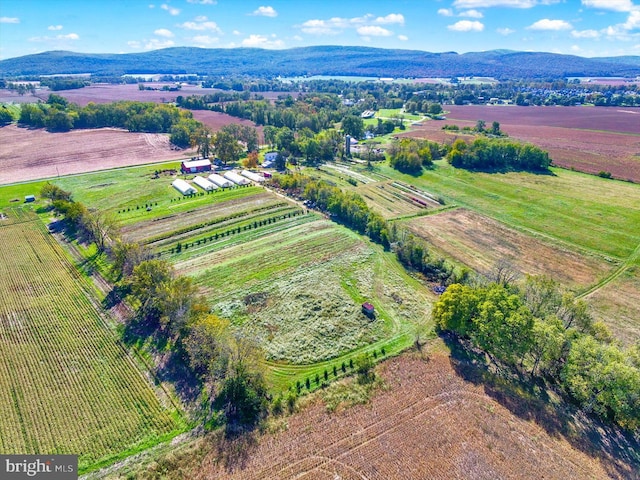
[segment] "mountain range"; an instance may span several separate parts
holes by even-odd
[[[498,50],[459,54],[455,52],[432,53],[427,51],[386,49],[351,46],[315,46],[282,50],[268,50],[252,48],[224,49],[209,49],[190,47],[175,47],[140,53],[120,54],[94,54],[63,51],[53,51],[7,59],[0,61],[0,77],[11,77],[41,75],[90,73],[97,76],[158,73],[163,74],[246,75],[265,77],[311,75],[342,75],[392,77],[427,77],[488,76],[500,79],[533,78],[555,78],[577,76],[610,76],[633,77],[640,75],[640,56],[630,56],[589,58],[551,53]]]

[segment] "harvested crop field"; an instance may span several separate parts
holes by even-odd
[[[203,123],[210,128],[214,132],[219,130],[224,126],[231,124],[238,124],[257,128],[259,139],[262,139],[263,132],[263,128],[257,126],[253,121],[238,118],[224,113],[207,110],[192,110],[193,116],[195,119]]]
[[[595,174],[601,171],[610,172],[614,178],[640,182],[640,108],[554,107],[480,106],[446,106],[450,111],[446,121],[425,121],[419,126],[412,127],[412,131],[401,135],[416,136],[442,142],[452,142],[456,137],[456,133],[447,133],[441,129],[444,124],[455,124],[462,128],[466,126],[474,127],[477,120],[485,120],[489,126],[494,121],[500,122],[502,130],[513,138],[534,144],[548,151],[555,165]]]
[[[480,272],[487,272],[501,260],[507,260],[519,273],[537,275],[546,274],[568,287],[579,289],[589,286],[605,275],[614,266],[599,258],[581,255],[544,242],[532,236],[521,233],[485,216],[462,208],[436,214],[414,218],[406,223],[410,230],[418,236],[425,239],[438,250],[450,257]]]
[[[31,130],[10,125],[0,129],[0,143],[3,147],[0,151],[0,184],[4,184],[43,178],[47,178],[119,167],[157,162],[187,157],[190,151],[177,151],[171,148],[168,135],[159,134],[133,133],[115,129],[77,130],[64,133],[51,133],[44,130]]]
[[[587,427],[580,433],[582,426],[573,417],[552,412],[546,404],[532,400],[524,408],[506,393],[491,386],[474,383],[475,368],[455,361],[442,353],[432,353],[428,362],[414,355],[404,355],[386,362],[378,371],[387,388],[375,394],[370,402],[332,413],[318,400],[301,413],[288,417],[282,432],[260,437],[256,443],[244,442],[242,454],[231,442],[227,449],[205,446],[202,460],[194,460],[190,470],[186,466],[179,474],[194,479],[217,478],[242,479],[339,479],[434,479],[457,478],[496,479],[502,478],[539,479],[633,478],[638,467],[638,459],[629,440],[605,436],[607,431]]]

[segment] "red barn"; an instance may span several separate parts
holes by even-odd
[[[200,172],[211,171],[212,167],[211,161],[208,159],[201,159],[203,160],[183,161],[181,167],[181,171],[183,174],[192,173],[196,173]]]

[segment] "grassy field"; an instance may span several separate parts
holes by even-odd
[[[575,249],[603,255],[618,260],[626,260],[640,243],[640,186],[633,184],[608,180],[565,170],[553,170],[553,175],[540,175],[525,173],[488,174],[453,168],[440,161],[433,170],[428,170],[418,177],[403,174],[385,166],[378,167],[379,174],[417,186],[444,197],[448,204],[455,203],[489,216],[517,229],[555,241],[561,242]]]
[[[583,290],[604,278],[616,265],[606,261],[597,255],[577,255],[572,251],[561,248],[540,238],[517,231],[487,217],[463,208],[455,208],[438,214],[413,218],[402,223],[413,233],[427,241],[429,245],[447,258],[451,258],[480,272],[489,272],[500,260],[506,260],[519,274],[548,275],[567,287],[579,291]]]
[[[329,369],[364,349],[394,353],[412,342],[415,330],[428,322],[430,301],[425,289],[407,275],[392,257],[348,230],[325,220],[316,220],[193,258],[175,262],[179,272],[193,276],[218,314],[231,320],[234,328],[257,338],[265,353],[271,379],[275,387],[285,389],[297,380],[304,381],[305,377]],[[372,321],[360,312],[363,301],[371,301],[377,309],[376,319]]]
[[[156,391],[119,342],[115,333],[105,322],[87,295],[85,282],[38,217],[19,210],[8,210],[9,219],[0,221],[0,279],[0,427],[0,451],[9,454],[64,453],[79,454],[80,471],[89,470],[168,439],[184,430],[186,423],[163,391]]]

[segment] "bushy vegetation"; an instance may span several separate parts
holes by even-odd
[[[124,128],[130,131],[154,133],[170,133],[173,127],[183,121],[193,121],[191,113],[170,105],[158,104],[150,102],[121,101],[108,104],[99,104],[89,103],[85,108],[69,102],[61,96],[54,94],[50,94],[46,103],[28,104],[23,104],[18,124],[33,128],[45,128],[54,132],[62,132],[74,129],[111,127]]]
[[[453,167],[475,170],[512,170],[535,171],[547,171],[551,163],[548,153],[531,144],[523,144],[507,140],[479,137],[469,144],[461,139],[456,140],[447,155],[447,159]]]
[[[440,159],[448,151],[446,145],[426,140],[420,140],[408,138],[405,138],[393,143],[387,151],[390,164],[393,168],[402,172],[415,174],[421,172],[423,167],[429,167],[433,164],[433,160]]]
[[[514,285],[504,282],[478,286],[450,285],[433,309],[433,318],[440,329],[453,332],[474,348],[481,349],[496,367],[509,369],[549,381],[562,389],[586,411],[591,411],[633,431],[640,426],[640,364],[638,360],[638,345],[624,351],[617,346],[604,326],[593,321],[584,302],[567,293],[563,294],[556,283],[546,277],[528,277],[523,285]]]

